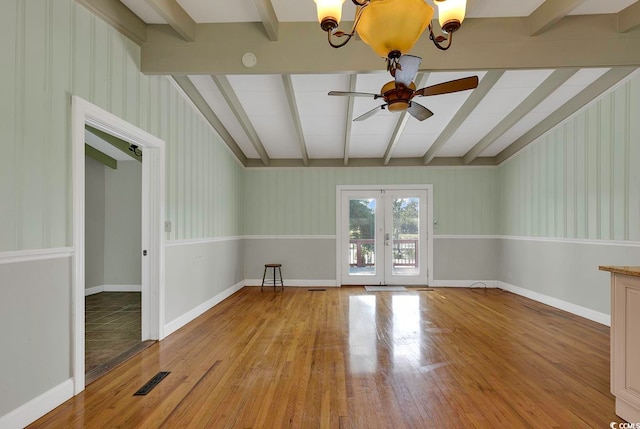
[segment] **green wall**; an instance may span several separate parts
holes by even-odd
[[[506,236],[499,250],[497,277],[507,289],[520,288],[516,292],[576,312],[576,306],[582,307],[579,314],[605,324],[609,322],[610,307],[609,274],[598,269],[600,265],[637,265],[640,260],[640,119],[640,77],[637,73],[531,144],[499,168],[500,204],[499,234]]]
[[[72,0],[1,0],[0,5],[0,50],[3,56],[0,67],[0,254],[9,256],[21,250],[72,247],[72,202],[71,123],[70,103],[72,95],[77,95],[166,141],[166,184],[167,220],[172,222],[171,240],[239,235],[241,231],[242,169],[215,133],[166,76],[142,76],[139,68],[140,48]],[[0,328],[3,348],[12,352],[3,354],[0,375],[0,426],[5,415],[47,392],[65,392],[72,374],[71,284],[72,258],[67,255],[47,259],[0,263]],[[242,280],[242,255],[237,241],[218,252],[230,257],[221,264],[194,256],[187,245],[179,252],[193,256],[189,259],[176,257],[169,250],[166,255],[167,271],[173,275],[166,283],[166,316],[181,315]],[[208,265],[207,278],[189,277],[180,273],[200,272],[193,265],[203,261]],[[176,296],[189,297],[181,308],[171,301]],[[212,284],[210,278],[223,279]],[[33,411],[21,409],[23,414]]]
[[[475,235],[492,235],[497,233],[498,199],[497,168],[418,168],[373,167],[369,168],[309,168],[287,169],[246,169],[244,177],[244,223],[246,235],[334,235],[336,220],[336,185],[362,185],[433,184],[434,194],[434,219],[437,223],[434,234]]]
[[[503,164],[498,171],[498,182],[500,186],[500,234],[518,236],[554,237],[575,239],[640,241],[640,77],[637,73],[627,81],[582,110]]]
[[[139,70],[140,48],[108,25],[71,0],[3,0],[0,4],[0,27],[3,33],[0,43],[3,60],[0,65],[0,169],[2,176],[0,183],[0,252],[71,246],[71,179],[70,96],[77,95],[167,141],[167,219],[173,223],[169,239],[182,239],[238,235],[241,230],[238,214],[242,195],[241,178],[242,170],[223,143],[166,77],[142,75]]]

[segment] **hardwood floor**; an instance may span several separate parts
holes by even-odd
[[[436,289],[432,291],[384,292],[367,293],[360,287],[329,288],[325,291],[310,291],[305,288],[285,288],[285,292],[246,287],[183,328],[138,355],[88,386],[85,391],[29,426],[35,428],[119,427],[124,428],[188,427],[195,428],[429,428],[475,427],[480,428],[603,428],[621,420],[615,416],[613,396],[609,393],[609,328],[500,290]],[[131,396],[160,370],[172,372],[146,396]]]

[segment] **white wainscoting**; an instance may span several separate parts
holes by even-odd
[[[611,319],[610,315],[606,314],[584,307],[574,304],[549,296],[533,291],[503,282],[499,281],[498,286],[499,288],[513,293],[551,306],[588,319],[607,326],[611,325]]]
[[[60,405],[73,396],[74,392],[74,387],[72,378],[67,380],[17,408],[5,415],[0,417],[0,428],[7,429],[19,429],[23,428]]]
[[[204,313],[240,289],[244,286],[244,281],[241,281],[210,299],[175,319],[165,325],[164,330],[165,337],[176,331]]]

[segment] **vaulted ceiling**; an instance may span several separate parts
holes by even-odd
[[[418,88],[473,75],[481,80],[475,90],[414,99],[435,113],[432,117],[420,122],[408,114],[383,110],[366,120],[353,122],[354,118],[384,103],[371,97],[330,97],[329,90],[377,93],[391,78],[382,59],[358,39],[337,50],[327,45],[325,33],[318,27],[314,0],[78,0],[142,46],[141,68],[144,73],[169,75],[194,103],[244,166],[498,165],[635,71],[640,64],[640,2],[629,0],[468,0],[466,21],[456,34],[450,51],[437,51],[425,34],[410,53],[423,58],[415,83]],[[354,6],[347,1],[342,15],[345,21],[354,15]],[[255,64],[245,61],[247,53],[255,57]],[[351,22],[344,22],[339,27],[349,31]]]

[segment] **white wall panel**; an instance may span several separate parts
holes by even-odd
[[[116,170],[102,166],[104,170],[104,266],[104,285],[141,285],[142,279],[141,275],[142,233],[141,217],[142,211],[142,166],[137,160],[120,161]]]
[[[65,381],[71,377],[71,337],[70,333],[71,319],[71,304],[69,298],[71,294],[71,258],[65,256],[31,261],[0,264],[0,335],[5,345],[0,356],[0,363],[3,369],[0,373],[0,418],[23,404]],[[29,301],[29,310],[21,304]]]
[[[498,260],[497,279],[508,284],[605,314],[610,314],[610,306],[609,273],[598,270],[599,265],[636,265],[640,254],[638,243],[608,242],[603,243],[583,241],[533,239],[523,239],[519,237],[505,238],[500,240]]]
[[[165,319],[168,323],[180,318],[194,310],[199,306],[243,280],[243,244],[241,239],[182,244],[178,243],[169,243],[166,248],[167,263],[166,268],[166,279],[167,283],[166,296],[167,305]]]

